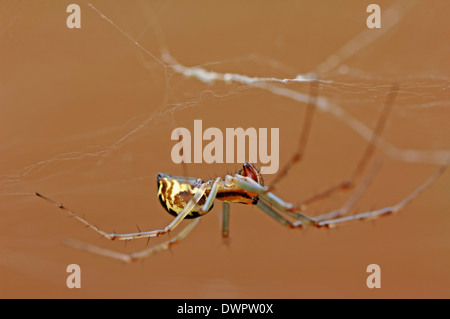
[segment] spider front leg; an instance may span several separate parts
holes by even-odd
[[[271,217],[278,222],[283,226],[284,226],[292,228],[298,228],[303,226],[301,222],[300,221],[296,222],[292,222],[279,213],[269,205],[263,201],[262,200],[258,201],[257,206],[259,208],[266,213]]]
[[[312,124],[313,120],[313,116],[316,108],[318,92],[320,82],[316,80],[311,82],[310,93],[310,99],[307,106],[305,115],[304,117],[302,129],[298,145],[295,153],[291,157],[287,163],[279,172],[274,178],[271,183],[267,188],[267,192],[273,192],[277,186],[277,185],[288,173],[294,166],[298,162],[302,161],[311,129]]]
[[[49,198],[37,193],[36,195],[50,202],[66,212],[71,216],[75,218],[104,237],[111,240],[129,240],[139,238],[157,237],[164,234],[168,233],[176,228],[187,215],[189,215],[196,206],[200,199],[205,193],[206,189],[210,182],[207,182],[202,184],[192,198],[174,220],[167,226],[163,229],[150,231],[122,234],[110,233],[106,232],[69,209],[62,205],[57,203]],[[207,212],[211,207],[215,198],[219,184],[221,178],[218,178],[213,184],[209,195],[205,203],[202,207],[202,212]]]
[[[299,222],[292,223],[277,212],[265,203],[258,203],[258,207],[282,224],[288,226],[300,227],[302,225],[308,225],[320,228],[333,228],[339,225],[360,220],[371,219],[375,219],[397,213],[405,206],[427,188],[441,175],[442,175],[448,166],[448,164],[442,166],[430,177],[405,198],[395,205],[376,210],[354,215],[338,218],[333,218],[327,219],[327,217],[336,217],[343,213],[341,212],[338,214],[331,213],[313,218],[301,213],[295,212],[295,206],[284,201],[272,193],[266,193],[266,188],[256,183],[252,179],[238,175],[233,176],[233,181],[238,187],[258,194],[262,200],[272,205],[281,212],[289,216],[296,218]],[[367,186],[365,184],[356,195],[344,207],[346,212],[362,194]]]
[[[364,193],[373,180],[374,174],[379,167],[379,165],[374,167],[372,174],[368,175],[366,179],[363,184],[359,187],[353,196],[346,202],[344,206],[338,209],[326,214],[320,215],[314,218],[317,224],[323,221],[339,217],[347,213],[351,209]],[[302,222],[298,220],[294,222],[286,218],[269,205],[262,200],[257,203],[258,208],[259,208],[282,225],[291,228],[299,228],[303,226]],[[298,219],[298,213],[292,214],[291,212],[291,216]]]
[[[398,92],[398,85],[395,84],[391,86],[390,91],[387,96],[385,104],[374,129],[372,136],[356,166],[351,176],[338,184],[316,194],[300,202],[296,207],[299,210],[304,210],[312,204],[320,201],[342,191],[348,191],[354,188],[358,180],[363,174],[373,157],[380,138],[379,137],[383,131],[393,107],[396,96]],[[271,191],[270,188],[265,191]]]
[[[321,221],[328,220],[336,218],[341,217],[346,214],[351,210],[364,194],[374,179],[377,172],[381,166],[381,162],[376,162],[373,167],[366,175],[366,176],[362,182],[358,187],[353,194],[342,207],[338,209],[322,215],[316,217],[316,220],[320,222]]]
[[[284,201],[272,193],[268,191],[268,187],[260,185],[250,178],[237,174],[233,177],[230,177],[233,183],[240,188],[257,194],[260,198],[260,200],[263,200],[272,205],[281,212],[298,220],[305,225],[313,225],[317,223],[317,220],[299,212],[295,211],[296,207],[292,204]],[[260,207],[262,209],[267,213],[264,209]]]
[[[355,221],[376,219],[398,213],[402,209],[411,201],[415,198],[422,192],[430,186],[440,175],[442,175],[448,166],[448,163],[442,166],[431,176],[422,184],[418,187],[400,202],[392,206],[387,207],[377,210],[367,212],[334,219],[322,220],[317,223],[317,227],[322,228],[331,228]]]

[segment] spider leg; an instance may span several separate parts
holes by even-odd
[[[442,166],[431,176],[422,184],[401,201],[395,205],[372,211],[339,218],[324,220],[320,220],[315,226],[319,228],[333,228],[337,226],[356,221],[368,220],[372,220],[387,216],[393,214],[397,213],[407,205],[411,201],[427,188],[441,175],[442,175],[448,166],[448,164]]]
[[[385,105],[374,129],[372,137],[350,178],[343,181],[337,185],[327,189],[304,200],[297,205],[301,210],[305,209],[308,205],[328,197],[340,191],[344,191],[352,189],[356,183],[357,179],[361,176],[372,158],[379,140],[379,136],[381,135],[394,104],[395,98],[398,91],[398,85],[394,84],[391,88],[386,100]]]
[[[175,236],[169,240],[143,250],[133,253],[129,254],[118,252],[100,247],[75,240],[71,239],[66,239],[62,242],[68,246],[95,254],[110,258],[117,259],[128,263],[136,261],[140,259],[144,259],[150,255],[155,254],[161,251],[169,249],[172,246],[178,243],[186,237],[200,221],[201,217],[193,220],[188,224]]]
[[[358,220],[370,219],[374,219],[396,213],[428,187],[444,172],[448,165],[447,164],[440,167],[436,172],[404,199],[396,205],[369,212],[339,218],[329,219],[325,219],[321,216],[313,218],[301,213],[296,212],[293,205],[282,200],[272,193],[266,193],[266,187],[261,186],[250,178],[237,175],[233,176],[233,182],[238,186],[246,190],[257,193],[262,199],[279,210],[279,211],[297,219],[299,221],[292,225],[298,227],[303,224],[321,228],[332,228],[338,225]],[[360,191],[355,193],[354,197],[349,200],[349,204],[344,205],[345,213],[348,205],[350,208],[354,203],[360,197],[367,187],[369,185],[360,187]],[[272,212],[268,212],[263,203],[257,205],[264,211],[283,224],[287,224]],[[328,214],[329,216],[336,217],[336,216]],[[337,211],[341,214],[342,212]]]
[[[181,222],[195,207],[202,196],[204,195],[208,182],[201,185],[191,200],[187,203],[185,207],[171,223],[163,229],[157,230],[123,234],[108,233],[88,221],[62,205],[57,203],[49,198],[37,193],[36,195],[44,199],[57,206],[61,209],[67,212],[71,216],[75,218],[104,237],[111,240],[127,240],[139,238],[157,237],[171,231],[177,227]],[[211,192],[202,209],[202,210],[207,212],[211,205],[217,191],[218,183],[219,179],[214,182]]]
[[[332,228],[348,223],[356,221],[368,220],[372,220],[387,216],[393,214],[398,213],[402,209],[412,200],[416,197],[423,191],[427,188],[444,172],[448,165],[448,164],[442,166],[430,177],[422,184],[418,187],[404,199],[395,205],[372,211],[339,218],[319,221],[316,226],[319,228]]]
[[[367,176],[367,177],[350,199],[346,202],[342,208],[333,211],[329,213],[317,216],[315,219],[318,222],[335,218],[345,215],[356,203],[360,199],[371,183],[373,181],[376,171],[378,171],[380,164],[375,166],[372,170],[371,174]],[[292,228],[298,228],[303,226],[301,221],[292,222],[279,213],[266,203],[262,200],[260,200],[257,205],[258,207],[281,224],[281,225],[286,226]],[[297,217],[295,214],[293,217]]]
[[[259,200],[263,200],[277,209],[283,213],[292,217],[300,221],[305,225],[312,225],[316,223],[316,219],[308,216],[302,213],[296,211],[296,207],[292,204],[284,201],[280,198],[271,192],[267,192],[268,187],[260,185],[250,178],[246,177],[236,174],[232,179],[233,183],[239,187],[250,192],[257,193],[260,198]]]
[[[311,82],[310,95],[310,99],[307,106],[306,111],[305,117],[303,123],[302,130],[297,150],[293,155],[289,161],[280,171],[275,177],[269,186],[268,191],[272,192],[276,187],[280,180],[286,176],[291,168],[298,162],[302,161],[304,152],[311,129],[313,119],[313,115],[316,108],[316,103],[318,92],[319,83],[320,82],[316,81]]]
[[[229,210],[230,204],[227,202],[223,202],[222,221],[222,237],[226,238],[229,237],[229,223],[230,219]]]
[[[316,217],[316,220],[320,221],[337,218],[347,214],[354,206],[364,194],[374,179],[382,163],[378,162],[373,165],[373,167],[359,186],[347,202],[339,209],[333,211],[329,213],[321,215]]]
[[[222,183],[222,180],[219,176],[214,182],[206,201],[202,208],[203,213],[207,213],[211,208],[215,199],[219,188]]]
[[[258,207],[263,211],[282,225],[288,227],[293,228],[297,228],[302,227],[302,223],[298,222],[294,223],[289,220],[279,213],[269,205],[263,201],[262,200],[258,201],[257,206]]]

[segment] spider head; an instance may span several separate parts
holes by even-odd
[[[246,162],[243,166],[243,168],[239,171],[239,175],[250,178],[256,182],[261,185],[264,185],[263,177],[262,176],[258,169],[252,164],[248,162]]]

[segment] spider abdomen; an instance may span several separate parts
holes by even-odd
[[[159,173],[157,177],[158,193],[158,198],[161,204],[168,213],[174,216],[178,216],[197,192],[198,188],[203,182],[202,180],[186,177],[176,177],[166,174]],[[201,209],[205,202],[207,195],[205,194],[200,199],[193,210],[185,217],[188,219],[196,218],[205,214],[212,209],[213,205],[207,212],[203,212]]]

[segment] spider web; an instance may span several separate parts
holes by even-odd
[[[357,1],[285,1],[278,3],[258,1],[106,1],[80,1],[82,20],[80,30],[69,30],[65,24],[67,3],[48,1],[13,1],[1,3],[0,60],[2,64],[0,120],[0,209],[2,213],[0,258],[1,287],[8,287],[8,296],[61,296],[61,273],[68,263],[90,260],[91,287],[83,291],[90,295],[178,297],[265,297],[330,296],[348,289],[348,295],[365,296],[360,284],[348,281],[368,263],[388,261],[396,281],[383,291],[398,297],[401,285],[409,296],[448,295],[448,192],[449,178],[448,171],[404,212],[378,228],[349,227],[339,232],[288,232],[255,208],[233,204],[230,230],[236,244],[224,255],[219,223],[208,215],[176,252],[184,264],[193,264],[188,273],[180,274],[180,263],[169,260],[170,254],[161,254],[143,267],[132,265],[127,268],[60,245],[61,238],[68,237],[114,250],[137,251],[146,247],[142,240],[131,241],[125,248],[116,242],[105,242],[34,195],[36,191],[60,202],[106,231],[130,232],[159,229],[174,219],[162,209],[156,197],[155,175],[159,172],[210,179],[240,170],[240,163],[177,165],[171,159],[171,131],[182,126],[192,131],[194,119],[202,119],[205,128],[280,128],[280,168],[289,161],[299,140],[312,80],[319,82],[316,110],[303,161],[292,169],[276,190],[276,195],[294,204],[349,177],[366,147],[393,83],[400,87],[374,156],[383,163],[368,191],[349,214],[396,204],[450,159],[450,85],[448,1]],[[370,30],[366,27],[367,5],[375,2],[382,8],[382,29]],[[306,211],[312,216],[330,212],[348,199],[346,192]],[[269,257],[281,263],[261,262]],[[220,219],[220,207],[215,207],[216,217]],[[263,176],[269,184],[274,175]],[[326,286],[334,290],[327,295]]]
[[[153,108],[152,112],[140,112],[141,108],[136,108],[136,112],[114,125],[98,123],[86,130],[59,136],[54,135],[51,140],[53,151],[40,153],[39,159],[20,160],[18,165],[3,165],[1,178],[2,196],[29,195],[24,185],[34,185],[62,177],[75,167],[94,172],[103,160],[119,153],[133,166],[132,155],[127,151],[138,139],[160,137],[161,127],[180,127],[180,117],[191,111],[199,118],[199,110],[207,103],[224,113],[222,103],[261,94],[271,100],[275,106],[265,106],[264,113],[274,109],[279,102],[302,106],[309,101],[308,89],[309,83],[319,77],[320,94],[317,100],[318,111],[331,117],[335,122],[345,126],[359,138],[368,142],[373,134],[372,125],[385,95],[392,83],[400,83],[400,90],[398,98],[400,121],[409,121],[409,128],[416,127],[418,132],[410,132],[410,138],[394,141],[380,136],[379,150],[390,159],[402,162],[444,164],[450,157],[450,152],[439,127],[435,127],[429,134],[425,148],[415,148],[414,137],[421,134],[420,129],[426,130],[441,118],[439,114],[448,114],[449,88],[448,67],[440,58],[449,50],[442,43],[433,48],[435,54],[423,67],[408,73],[401,67],[395,68],[395,63],[388,64],[391,69],[378,71],[366,65],[377,64],[376,55],[367,53],[386,49],[386,41],[395,41],[402,28],[411,27],[413,17],[418,16],[422,5],[417,1],[398,1],[383,4],[383,27],[378,30],[369,30],[364,24],[355,32],[351,32],[320,59],[311,59],[313,67],[299,73],[296,68],[281,58],[271,57],[258,53],[249,53],[244,56],[223,58],[217,61],[202,60],[200,64],[188,62],[203,58],[184,58],[179,49],[167,35],[172,33],[161,21],[162,17],[170,13],[171,4],[139,2],[119,15],[119,4],[87,3],[83,8],[86,19],[102,26],[101,31],[110,30],[97,41],[108,41],[106,37],[123,38],[121,42],[113,45],[126,47],[134,52],[142,69],[151,74],[151,80],[158,83],[157,88],[161,93],[149,109]],[[12,163],[16,158],[27,159],[26,144],[23,139],[11,139],[3,140],[2,147],[7,162]],[[131,178],[121,178],[113,183],[131,182],[154,177],[154,173],[141,175],[134,171]],[[365,104],[365,110],[370,109],[372,103],[371,121],[358,118],[358,110]],[[289,33],[284,27],[279,28],[277,39],[280,43],[266,45],[276,49]],[[354,10],[353,17],[364,20],[365,14],[360,7],[349,7]],[[438,12],[441,4],[426,5],[430,12]],[[426,112],[428,116],[427,123],[421,129],[419,120]],[[112,182],[106,181],[95,186],[99,187]],[[62,151],[63,145],[70,145],[69,149]],[[434,15],[428,14],[424,19],[432,19]],[[281,166],[288,158],[280,158]],[[422,45],[418,41],[413,51]],[[308,57],[308,49],[301,52]],[[56,120],[64,119],[62,113]],[[290,17],[285,11],[281,16]],[[124,108],[118,102],[115,107]],[[282,112],[291,112],[282,107]],[[40,139],[37,144],[46,144]],[[163,156],[167,160],[167,149]],[[312,8],[319,12],[322,8]]]

